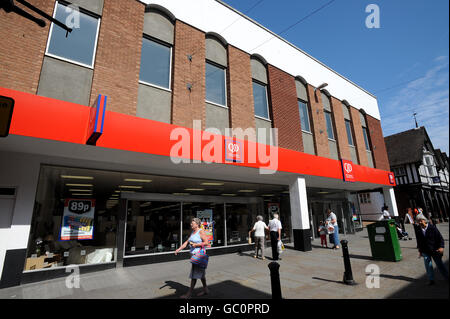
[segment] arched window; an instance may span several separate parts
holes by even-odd
[[[350,106],[347,101],[344,100],[342,103],[342,107],[344,118],[347,136],[349,147],[351,157],[353,162],[357,164],[359,163],[357,154],[356,149],[356,145],[354,135],[354,131],[353,124],[351,119],[350,110]]]
[[[306,82],[303,78],[297,77],[295,80],[297,95],[299,110],[300,119],[300,123],[302,131],[302,137],[304,152],[310,154],[315,155],[315,151],[313,135],[313,129],[311,123],[311,115],[307,90]]]
[[[172,52],[174,40],[174,24],[166,14],[150,8],[145,14],[144,19],[144,32],[142,46],[141,57],[140,74],[139,78],[140,82],[146,84],[169,90],[171,89]]]
[[[268,84],[267,69],[265,64],[263,60],[258,57],[253,56],[251,59],[251,65],[253,88],[254,108],[255,116],[266,120],[270,120],[269,108],[268,99],[267,88]]]
[[[362,127],[363,135],[364,139],[365,147],[367,154],[369,167],[374,167],[373,155],[372,153],[371,142],[368,128],[367,127],[367,123],[366,119],[365,112],[362,108],[359,113],[360,115],[360,119]]]
[[[217,38],[210,35],[206,37],[206,60],[205,75],[206,97],[206,102],[225,107],[227,107],[227,68],[228,64],[226,44],[221,41]]]

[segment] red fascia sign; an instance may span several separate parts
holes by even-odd
[[[355,174],[353,168],[353,164],[351,161],[345,160],[341,160],[342,166],[343,176],[343,180],[347,182],[356,182],[356,179]]]
[[[393,173],[388,173],[389,181],[390,184],[395,185],[395,178]]]
[[[90,111],[88,127],[87,134],[87,138],[86,145],[96,145],[97,141],[103,132],[104,121],[107,102],[107,96],[103,96],[100,94],[97,98],[95,102],[95,107],[92,107]]]

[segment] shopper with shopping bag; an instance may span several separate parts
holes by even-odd
[[[209,245],[209,242],[205,232],[201,228],[201,220],[198,218],[193,218],[191,222],[191,227],[192,231],[191,235],[188,240],[183,243],[175,252],[175,255],[185,248],[189,245],[190,249],[191,258],[190,260],[192,265],[190,274],[191,284],[189,291],[184,295],[180,297],[182,298],[189,299],[191,296],[194,288],[198,279],[202,280],[203,287],[203,291],[198,294],[198,297],[209,293],[209,291],[206,282],[205,274],[209,259],[206,253],[205,247]]]
[[[278,247],[278,242],[281,241],[281,231],[282,227],[281,223],[278,218],[279,218],[278,214],[273,214],[273,219],[269,221],[269,226],[271,242],[272,250],[272,259],[275,260],[280,260],[279,256]]]
[[[253,229],[249,231],[249,245],[251,242],[251,233],[255,231],[255,253],[254,258],[258,258],[258,252],[260,248],[261,250],[261,256],[262,260],[265,260],[264,248],[265,244],[265,239],[266,237],[265,230],[269,230],[268,226],[264,223],[263,218],[262,216],[258,215],[257,217],[257,221],[254,225]]]

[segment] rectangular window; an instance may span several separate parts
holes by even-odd
[[[352,131],[351,122],[349,120],[345,120],[346,129],[347,133],[348,141],[349,145],[354,146]]]
[[[269,119],[268,108],[267,93],[267,89],[265,85],[260,84],[256,82],[253,82],[254,107],[255,115],[266,119]]]
[[[334,140],[334,133],[332,120],[331,113],[327,111],[324,111],[326,122],[328,138]]]
[[[171,58],[171,47],[149,39],[144,37],[143,39],[141,56],[140,77],[140,81],[150,84],[158,86],[163,88],[170,89]]]
[[[311,132],[310,125],[308,110],[308,107],[306,103],[302,101],[299,100],[298,102],[299,106],[300,118],[301,122],[301,126],[302,130],[307,132]]]
[[[205,79],[206,81],[206,100],[209,102],[215,103],[226,107],[226,74],[225,69],[212,64],[207,62],[206,65]]]
[[[366,149],[367,151],[371,151],[369,141],[367,132],[367,128],[363,127],[362,130],[363,128],[363,133],[365,144]]]
[[[94,64],[95,55],[100,19],[80,11],[79,16],[79,27],[73,29],[66,38],[66,30],[52,23],[46,53],[48,55],[79,64],[92,68]],[[71,19],[70,15],[73,14],[72,10],[67,6],[57,2],[54,15],[54,18],[64,23],[67,19]]]

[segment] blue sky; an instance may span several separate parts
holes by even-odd
[[[368,91],[377,96],[381,115],[384,137],[415,127],[413,113],[416,112],[419,126],[425,126],[435,147],[449,153],[449,0],[336,0],[331,4],[302,22],[281,36]],[[264,0],[253,9],[247,13],[248,16],[274,32],[278,33],[331,0]],[[380,9],[380,29],[368,29],[365,24],[366,18],[369,14],[364,11],[369,4],[377,4]],[[223,0],[228,4],[244,13],[261,0]]]

